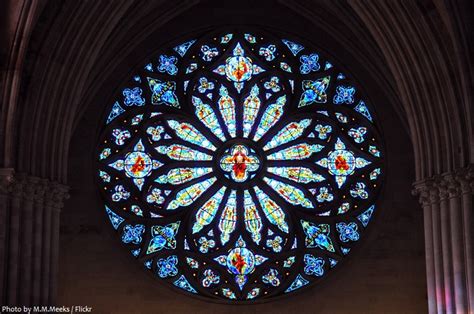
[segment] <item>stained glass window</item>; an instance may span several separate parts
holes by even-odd
[[[384,176],[384,152],[373,105],[350,75],[341,70],[322,52],[301,40],[282,38],[266,31],[254,32],[235,31],[200,35],[165,49],[143,64],[117,93],[104,117],[104,124],[97,150],[97,180],[104,202],[104,212],[125,247],[137,261],[157,278],[183,291],[212,299],[236,302],[271,298],[310,286],[320,281],[346,258],[364,233],[377,209],[377,200]]]

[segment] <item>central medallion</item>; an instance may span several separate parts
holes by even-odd
[[[242,144],[236,144],[225,151],[220,161],[220,167],[224,172],[226,177],[230,178],[236,182],[243,182],[254,177],[254,173],[259,169],[260,165],[260,161],[256,155],[255,151]]]

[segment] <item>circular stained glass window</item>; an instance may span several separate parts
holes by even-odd
[[[280,38],[267,32],[249,33],[236,31],[199,36],[161,51],[125,83],[106,115],[98,150],[98,181],[109,220],[127,249],[157,279],[186,292],[208,298],[241,301],[267,299],[302,289],[322,279],[345,259],[368,225],[376,208],[375,204],[382,182],[383,167],[382,140],[374,121],[374,112],[356,83],[321,52],[294,39]]]

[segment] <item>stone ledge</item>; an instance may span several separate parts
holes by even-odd
[[[421,180],[413,183],[412,195],[419,197],[419,201],[422,206],[426,206],[437,203],[441,200],[452,198],[459,197],[463,194],[472,194],[474,191],[474,164],[471,164],[466,167],[460,168],[454,171],[445,173]]]
[[[33,201],[37,203],[42,203],[44,202],[53,207],[59,209],[63,207],[64,201],[70,197],[69,191],[69,187],[63,184],[47,179],[21,173],[17,174],[12,168],[0,168],[0,193],[15,198]]]

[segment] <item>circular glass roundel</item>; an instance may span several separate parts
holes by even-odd
[[[371,107],[356,83],[319,51],[292,39],[281,38],[265,32],[251,34],[236,32],[206,35],[174,45],[160,52],[126,82],[107,113],[98,149],[98,181],[109,220],[127,249],[156,278],[189,293],[212,299],[239,301],[266,299],[300,290],[322,279],[345,259],[368,225],[373,215],[383,176],[383,150]]]

